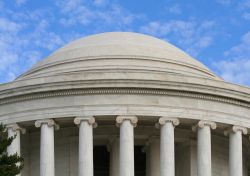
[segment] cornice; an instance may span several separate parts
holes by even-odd
[[[98,95],[119,94],[125,94],[150,95],[173,96],[182,97],[186,97],[190,98],[207,100],[212,101],[220,102],[235,105],[250,108],[250,102],[245,101],[226,97],[208,94],[178,90],[159,89],[139,88],[88,88],[84,89],[70,89],[64,90],[50,91],[34,93],[21,95],[10,97],[0,99],[0,105],[25,101],[39,99],[54,97],[64,96],[81,95]]]
[[[169,63],[179,65],[185,67],[186,67],[199,71],[212,77],[214,77],[214,79],[218,79],[216,75],[215,75],[210,71],[209,70],[202,67],[197,67],[197,65],[192,64],[185,62],[178,61],[169,58],[161,57],[150,56],[142,55],[125,55],[127,56],[121,55],[104,55],[100,56],[95,56],[75,57],[72,58],[70,56],[68,59],[60,60],[56,62],[48,63],[44,65],[37,65],[39,66],[33,68],[19,77],[18,78],[18,79],[22,79],[24,77],[29,75],[40,71],[46,69],[59,65],[68,64],[76,62],[87,61],[101,60],[103,59],[107,60],[118,59],[129,59],[145,60],[156,61],[164,63]],[[63,53],[55,53],[50,57],[55,57],[59,54],[60,55],[56,57],[61,57],[59,56]]]
[[[245,87],[228,83],[222,81],[218,81],[207,79],[200,78],[196,77],[186,77],[184,78],[180,75],[149,74],[141,73],[136,73],[126,74],[127,78],[126,79],[121,75],[117,75],[114,77],[113,73],[106,73],[106,75],[102,77],[102,76],[99,72],[97,75],[90,73],[91,76],[85,75],[80,75],[77,73],[75,74],[50,76],[38,78],[34,78],[22,81],[18,80],[11,82],[7,84],[0,85],[0,100],[11,97],[34,94],[42,92],[50,92],[66,90],[99,89],[127,89],[138,88],[136,89],[159,90],[181,92],[192,92],[198,94],[214,95],[216,97],[224,97],[241,101],[250,103],[250,88]]]

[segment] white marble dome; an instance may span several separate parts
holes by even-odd
[[[112,32],[108,33],[105,33],[89,36],[72,42],[63,47],[55,52],[50,56],[40,62],[18,79],[26,79],[38,77],[43,77],[56,75],[76,73],[80,74],[84,72],[110,72],[125,71],[150,73],[175,74],[183,76],[201,77],[204,78],[219,80],[219,78],[210,71],[202,64],[174,46],[157,38],[141,34],[128,32]]]

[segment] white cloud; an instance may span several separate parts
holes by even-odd
[[[6,35],[5,33],[1,33],[0,31],[0,76],[6,81],[12,80],[15,69],[13,69],[18,63],[18,59],[17,48],[12,47],[16,44],[14,39],[16,36],[12,34],[10,35]],[[3,74],[4,73],[6,74]]]
[[[231,48],[229,51],[225,52],[225,55],[231,57],[229,56],[239,58],[245,58],[250,57],[250,31],[248,32],[242,36],[240,44],[237,45]]]
[[[61,46],[63,42],[62,38],[53,32],[49,30],[50,23],[49,22],[44,14],[48,13],[38,13],[38,11],[26,13],[27,12],[20,12],[16,13],[9,10],[8,13],[2,15],[0,19],[0,82],[7,82],[12,80],[32,66],[36,62],[43,57],[43,52],[46,51],[53,50],[59,46]],[[22,20],[18,20],[17,16],[18,17],[22,17]]]
[[[94,4],[98,6],[101,6],[107,4],[107,0],[94,0]]]
[[[213,65],[212,65],[217,71],[222,78],[227,81],[239,84],[246,85],[250,86],[250,71],[249,73],[250,67],[250,59],[238,59],[234,58],[236,59],[226,60],[225,60],[213,63]]]
[[[22,5],[26,3],[28,1],[26,0],[15,0],[17,5]]]
[[[229,59],[225,59],[218,62],[214,62],[212,66],[214,67],[221,77],[230,82],[247,85],[250,86],[250,30],[249,32],[242,36],[241,41],[239,44],[231,48],[229,51],[225,52],[225,56]]]
[[[22,27],[22,25],[10,20],[6,18],[0,18],[0,31],[5,32],[18,32]]]
[[[250,8],[250,0],[242,0],[244,1],[240,1],[239,4],[239,8],[240,10],[244,10]]]
[[[61,24],[65,25],[66,26],[83,25],[81,26],[91,25],[100,26],[97,28],[101,29],[106,28],[110,26],[114,29],[114,28],[118,28],[132,24],[135,20],[141,18],[141,15],[139,15],[131,13],[119,5],[117,4],[111,3],[107,3],[107,5],[99,7],[102,3],[102,5],[107,2],[105,0],[87,1],[85,2],[77,0],[71,0],[69,1],[61,1],[57,4],[60,9],[62,9],[62,13],[64,17],[60,19]],[[98,7],[95,7],[95,5],[98,6]]]
[[[182,12],[182,10],[179,4],[175,4],[167,8],[170,13],[177,14],[181,14]]]
[[[177,45],[181,46],[183,48],[190,54],[194,56],[197,56],[203,49],[208,47],[212,44],[213,40],[214,31],[212,29],[215,24],[215,21],[204,21],[200,23],[197,22],[192,20],[188,21],[176,20],[170,20],[172,21],[163,22],[157,21],[151,22],[146,25],[141,27],[140,31],[144,33],[150,34],[161,38],[165,38],[169,41],[175,41]]]
[[[1,0],[0,2],[0,10],[3,10],[4,8],[4,4]]]
[[[178,20],[172,20],[170,21],[165,22],[155,21],[151,22],[146,25],[141,27],[141,32],[146,33],[157,36],[162,37],[171,33],[179,33],[177,34],[183,37],[188,37],[194,34],[195,24],[194,22],[190,22]]]
[[[231,0],[216,0],[216,2],[218,2],[220,4],[225,5],[229,5],[231,2]]]
[[[1,19],[0,17],[0,76],[2,77],[4,76],[4,80],[8,81],[13,79],[14,72],[18,70],[16,69],[15,71],[15,65],[19,64],[18,63],[19,58],[18,54],[19,50],[19,47],[14,47],[16,46],[22,42],[22,41],[18,39],[18,35],[19,33],[23,28],[23,24],[20,24],[7,18],[2,17]],[[2,73],[5,73],[3,76]]]
[[[243,15],[243,18],[247,20],[250,20],[250,13],[249,12],[245,12]]]
[[[200,38],[195,40],[192,44],[192,47],[188,47],[186,50],[186,52],[193,56],[198,56],[200,51],[204,49],[205,48],[209,47],[212,43],[213,41],[213,37],[211,36],[201,36]]]
[[[33,41],[33,44],[40,48],[43,48],[48,50],[51,51],[55,50],[58,46],[62,46],[64,43],[63,39],[57,34],[53,32],[50,32],[48,28],[49,26],[49,24],[47,20],[43,19],[37,24],[35,29],[34,29],[33,33],[28,36],[29,40]]]
[[[246,20],[250,20],[250,0],[242,0],[244,1],[239,1],[238,8],[239,12],[240,11],[242,18]]]

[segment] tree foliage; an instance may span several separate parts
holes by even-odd
[[[15,138],[17,136],[12,137],[8,137],[6,126],[0,124],[0,176],[15,176],[20,173],[20,172],[23,167],[23,158],[19,156],[18,155],[17,153],[12,155],[8,155],[7,153],[7,149],[9,145],[10,146],[12,142]]]

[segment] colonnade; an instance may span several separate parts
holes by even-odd
[[[111,176],[116,176],[118,171],[120,176],[134,176],[134,129],[137,125],[138,119],[136,116],[118,116],[116,119],[116,123],[120,130],[120,137],[115,139],[112,143],[111,161],[119,169],[111,168],[110,173]],[[149,161],[150,169],[147,176],[153,176],[156,170],[160,170],[160,176],[175,176],[175,156],[174,133],[175,126],[179,125],[179,119],[175,118],[160,117],[156,127],[160,129],[160,141],[154,140],[150,141],[149,144],[152,148],[150,155],[150,160],[156,159],[160,159],[160,167]],[[74,119],[74,123],[79,126],[79,176],[94,176],[93,159],[93,128],[97,127],[94,117],[78,117]],[[55,176],[54,139],[54,130],[60,129],[53,119],[48,119],[46,120],[39,120],[35,122],[35,126],[41,129],[40,150],[40,176]],[[211,130],[216,129],[216,123],[208,121],[199,121],[193,128],[197,133],[197,172],[198,176],[212,176],[211,157]],[[231,126],[233,127],[225,131],[225,135],[229,135],[229,172],[230,176],[243,176],[242,138],[242,134],[247,134],[247,129],[239,126]],[[25,131],[16,124],[12,124],[7,126],[9,136],[16,136],[16,137],[11,145],[8,149],[9,154],[17,153],[20,154],[20,133]],[[154,149],[157,142],[160,142],[160,158],[158,158],[158,153],[152,153],[158,151]],[[119,152],[119,166],[113,161]],[[116,140],[119,139],[119,144]]]

